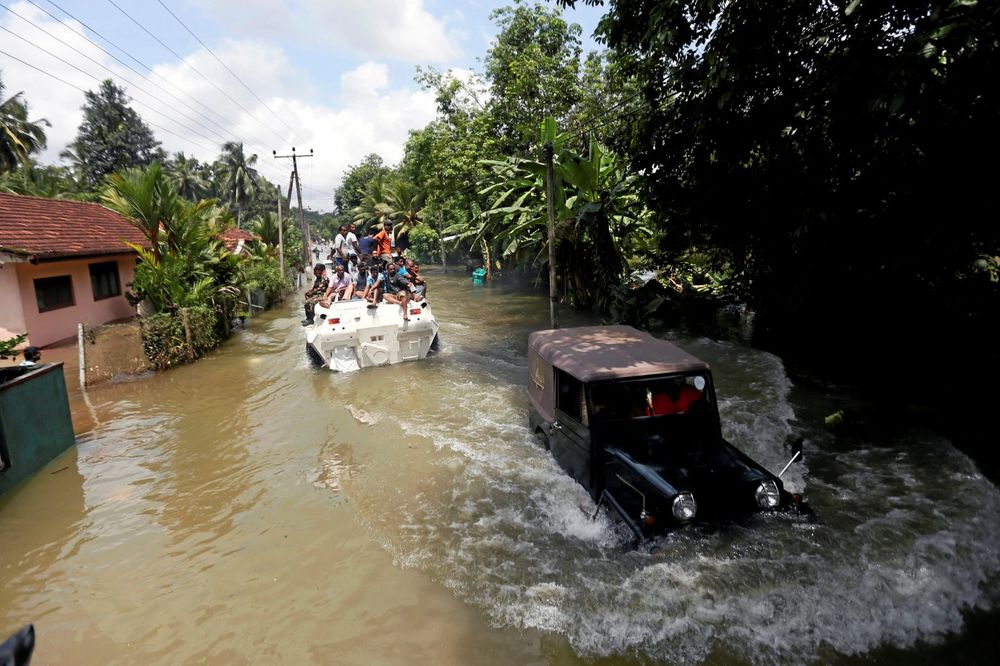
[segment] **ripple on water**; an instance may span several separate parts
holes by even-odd
[[[741,525],[689,529],[666,535],[656,556],[626,550],[624,529],[602,512],[592,521],[593,504],[586,492],[559,469],[549,454],[537,448],[526,426],[523,362],[501,358],[509,343],[495,342],[480,355],[457,347],[448,351],[455,368],[440,384],[436,397],[419,416],[405,417],[402,427],[433,442],[447,471],[448,487],[414,494],[358,503],[358,511],[380,514],[367,524],[400,566],[423,569],[499,626],[537,629],[565,635],[578,654],[592,656],[637,653],[683,663],[706,658],[716,646],[754,662],[816,660],[827,645],[844,654],[861,653],[883,644],[908,646],[961,629],[963,610],[986,604],[984,591],[1000,570],[1000,531],[984,528],[1000,510],[1000,493],[976,472],[974,464],[944,441],[930,436],[910,436],[877,448],[810,452],[811,467],[796,465],[786,476],[790,488],[807,489],[824,520],[818,524],[801,524],[779,516],[763,516]],[[713,363],[718,380],[727,438],[770,469],[779,470],[789,455],[784,446],[795,411],[787,398],[792,386],[776,356],[708,341],[694,341],[692,351]],[[390,412],[371,409],[366,419],[387,419]]]

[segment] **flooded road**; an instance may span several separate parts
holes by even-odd
[[[474,289],[465,277],[432,275],[434,311],[441,324],[441,352],[423,361],[339,376],[311,366],[305,354],[298,298],[258,318],[219,350],[189,367],[81,392],[71,389],[78,445],[0,501],[0,633],[35,622],[38,664],[117,663],[562,664],[603,658],[600,663],[828,662],[902,647],[892,658],[909,663],[962,628],[969,611],[988,612],[1000,598],[1000,494],[965,456],[935,434],[899,430],[874,441],[836,437],[814,427],[830,409],[829,395],[794,387],[775,355],[705,339],[681,339],[681,344],[713,366],[727,438],[774,472],[787,461],[786,436],[805,429],[807,460],[786,473],[788,487],[805,493],[822,519],[815,525],[766,516],[741,525],[685,530],[669,536],[656,556],[627,551],[623,531],[603,514],[592,522],[593,503],[533,442],[527,426],[526,333],[547,324],[545,298],[492,287]],[[594,321],[564,312],[564,326]]]

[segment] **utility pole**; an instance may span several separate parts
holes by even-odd
[[[554,193],[553,143],[547,142],[544,147],[546,170],[546,184],[548,231],[549,281],[550,315],[551,326],[554,330],[559,328],[558,313],[558,304],[555,231]]]
[[[285,270],[284,258],[283,235],[282,204],[281,197],[279,188],[279,194],[277,204],[279,246],[279,260],[282,279],[286,279],[287,277]]]
[[[311,235],[304,218],[304,211],[301,194],[301,183],[297,168],[297,157],[300,156],[304,158],[314,156],[312,148],[308,154],[297,155],[294,146],[290,155],[277,155],[275,150],[271,151],[275,159],[291,158],[293,162],[293,169],[292,176],[296,185],[297,197],[301,230],[302,229],[304,258],[303,266],[306,267],[310,265],[309,255],[311,243]],[[289,187],[289,201],[291,192]]]

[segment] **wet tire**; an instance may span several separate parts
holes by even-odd
[[[541,429],[535,431],[534,436],[536,443],[542,448],[546,451],[550,451],[550,445],[548,437]]]
[[[440,349],[440,335],[436,334],[430,345],[428,353],[429,354],[437,353]]]

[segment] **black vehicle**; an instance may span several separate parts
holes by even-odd
[[[763,511],[809,513],[800,496],[785,492],[781,480],[722,438],[720,419],[709,365],[670,343],[624,325],[536,331],[529,336],[529,367],[530,427],[560,465],[590,492],[597,504],[605,503],[621,517],[642,544],[655,533],[692,522],[725,518]]]

